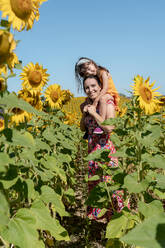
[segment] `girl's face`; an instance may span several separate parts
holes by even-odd
[[[84,83],[84,90],[86,94],[91,100],[95,100],[100,93],[101,89],[101,88],[98,83],[96,79],[94,78],[87,78]]]
[[[96,66],[92,63],[91,63],[87,66],[86,73],[88,75],[96,75],[97,74],[97,70]]]

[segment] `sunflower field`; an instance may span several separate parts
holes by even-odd
[[[30,62],[24,67],[15,52],[18,42],[14,37],[12,30],[20,31],[32,29],[34,22],[40,19],[39,9],[44,0],[0,0],[0,9],[2,16],[0,23],[0,217],[0,247],[7,248],[77,247],[136,248],[158,248],[165,247],[165,215],[164,211],[165,207],[165,98],[158,93],[157,89],[153,89],[154,83],[149,84],[150,78],[145,79],[139,75],[134,77],[130,99],[121,96],[120,109],[115,118],[106,120],[103,125],[116,125],[111,138],[117,150],[116,154],[109,154],[108,150],[100,150],[87,155],[87,141],[82,139],[83,135],[79,128],[81,116],[79,105],[84,101],[84,97],[75,98],[69,90],[63,90],[59,84],[48,85],[49,75],[42,64]],[[97,190],[92,190],[88,196],[87,185],[89,179],[87,175],[88,160],[93,160],[97,162],[99,167],[99,174],[89,180],[94,181],[105,175],[111,175],[111,182],[102,182],[97,185]],[[108,211],[110,205],[113,210],[113,216],[107,224],[93,222],[86,218],[86,205],[102,208],[100,218]],[[8,92],[8,78],[15,77],[14,70],[21,70],[20,77],[22,88],[17,92]],[[124,206],[120,212],[115,211],[113,204],[112,197],[118,191],[122,192]],[[109,156],[119,157],[119,168],[108,168]],[[98,240],[94,240],[95,234],[101,232]]]

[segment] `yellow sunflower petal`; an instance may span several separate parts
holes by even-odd
[[[32,116],[32,114],[30,114],[27,112],[18,108],[13,108],[12,111],[13,115],[11,117],[11,123],[20,124],[18,123],[23,123],[30,120]]]
[[[0,131],[4,131],[3,130],[5,127],[4,120],[2,119],[0,119]]]
[[[149,85],[149,79],[151,78],[146,78],[148,79],[144,81],[143,77],[142,77],[138,75],[134,79],[134,85],[132,86],[133,88],[133,94],[138,97],[139,104],[141,109],[143,109],[146,114],[153,114],[153,113],[158,111],[159,109],[159,100],[155,97],[161,95],[153,89],[152,90],[153,83]]]
[[[8,16],[8,21],[12,23],[13,28],[18,30],[19,31],[20,31],[26,28],[27,30],[31,29],[33,25],[35,20],[38,20],[39,16],[39,9],[40,5],[45,1],[43,0],[0,0],[0,9],[2,12],[2,17],[4,17]]]
[[[52,84],[54,85],[50,85],[46,90],[44,95],[46,100],[51,108],[61,108],[62,102],[62,93],[60,85],[56,84]]]
[[[25,88],[33,93],[36,93],[41,91],[43,87],[47,84],[49,74],[46,73],[47,69],[43,69],[43,66],[36,63],[35,66],[32,62],[23,68],[23,72],[19,75],[21,75],[21,80],[23,80],[22,86],[24,90],[24,88]]]

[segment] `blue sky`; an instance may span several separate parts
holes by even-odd
[[[116,87],[119,92],[127,95],[131,84],[135,75],[139,74],[145,78],[150,77],[150,82],[156,81],[154,88],[160,86],[159,92],[165,95],[165,13],[165,0],[84,0],[80,1],[76,0],[49,0],[42,4],[40,10],[40,20],[34,24],[32,30],[20,32],[14,31],[15,39],[21,40],[16,49],[16,52],[20,60],[22,60],[24,65],[30,62],[42,64],[47,69],[50,76],[49,84],[59,83],[63,89],[68,89],[76,96],[84,95],[77,93],[74,75],[74,66],[79,57],[84,56],[91,58],[101,65],[107,67],[110,71]],[[21,87],[21,82],[18,76],[8,81],[9,91],[18,91]],[[18,75],[20,70],[15,71]]]

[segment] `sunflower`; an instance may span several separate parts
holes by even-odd
[[[10,32],[4,30],[0,30],[0,71],[4,73],[6,73],[6,71],[7,69],[5,64],[7,64],[10,70],[12,70],[13,67],[14,69],[15,64],[18,64],[19,62],[17,57],[15,53],[13,52],[16,47],[16,43],[13,36]]]
[[[73,94],[68,90],[62,90],[61,95],[62,95],[61,100],[62,98],[62,103],[63,105],[68,103],[71,99],[73,96]]]
[[[9,23],[12,23],[13,29],[18,29],[16,30],[20,31],[26,28],[28,30],[32,28],[34,21],[35,20],[39,21],[39,8],[43,1],[44,2],[48,0],[0,0],[0,9],[3,13],[2,14],[2,18],[8,16],[8,19]]]
[[[47,83],[49,74],[46,73],[47,69],[43,69],[43,66],[36,63],[35,66],[32,62],[23,68],[23,72],[21,74],[21,80],[23,80],[22,87],[28,89],[30,92],[35,93],[36,93],[42,90],[42,87]]]
[[[17,124],[22,123],[26,121],[29,121],[31,119],[32,115],[33,114],[30,114],[27,112],[21,109],[17,108],[13,108],[11,112],[14,114],[11,116],[11,123],[15,123]]]
[[[161,106],[165,106],[165,96],[164,96],[159,99],[160,103],[159,105]]]
[[[45,95],[46,100],[51,108],[61,108],[62,104],[63,97],[60,85],[56,84],[52,84],[54,85],[50,85],[46,90],[45,93],[44,97]]]
[[[75,112],[70,112],[63,110],[63,111],[65,115],[64,120],[64,124],[71,125],[78,125],[76,126],[80,127],[80,120],[77,113]]]
[[[5,127],[4,120],[2,119],[0,119],[0,131],[4,131],[3,130]]]
[[[119,109],[121,110],[117,112],[117,115],[121,117],[122,117],[126,114],[127,110],[127,107],[123,107]]]
[[[130,87],[134,88],[133,89],[133,93],[136,97],[137,96],[139,97],[137,98],[139,102],[140,108],[144,110],[146,114],[152,114],[155,112],[159,111],[159,105],[160,101],[155,97],[160,96],[161,96],[161,94],[157,92],[155,92],[159,87],[155,89],[152,89],[153,85],[154,87],[155,82],[154,82],[150,84],[149,83],[150,78],[148,77],[145,81],[142,76],[137,75],[134,79],[134,85]]]
[[[22,98],[23,99],[30,104],[35,108],[38,110],[42,110],[42,102],[40,97],[41,93],[39,92],[36,94],[32,93],[26,89],[23,89],[19,91],[18,94],[18,98]]]
[[[0,76],[0,92],[4,92],[6,90],[7,86],[5,80],[5,79]]]

